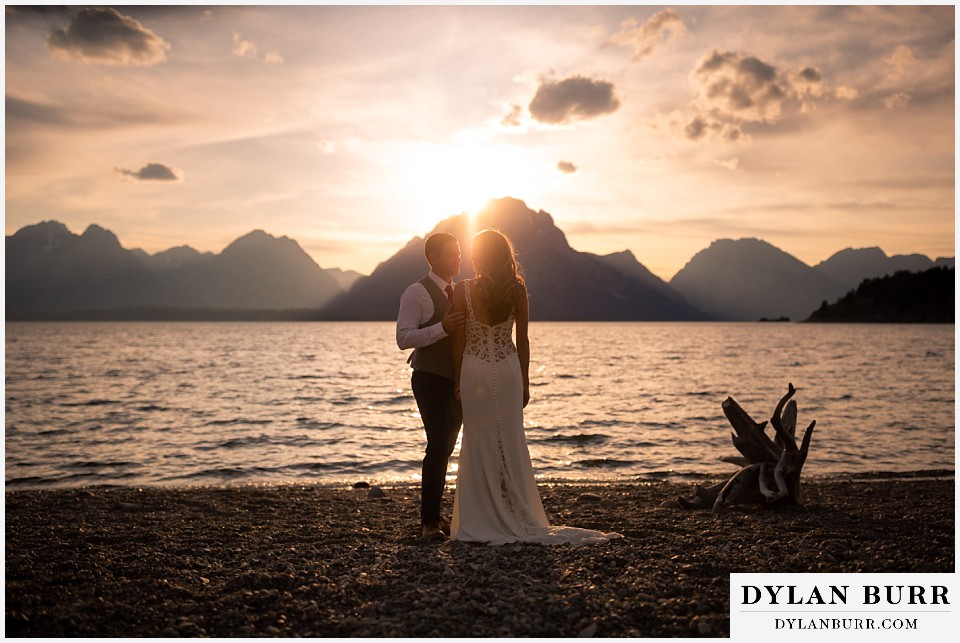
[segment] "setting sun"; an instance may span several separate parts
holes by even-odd
[[[424,230],[429,230],[440,219],[459,213],[474,214],[492,199],[516,194],[535,195],[542,192],[544,179],[525,161],[526,153],[518,147],[502,144],[450,144],[446,145],[418,144],[415,149],[407,154],[407,165],[402,169],[401,188],[408,193],[415,209],[414,215]]]

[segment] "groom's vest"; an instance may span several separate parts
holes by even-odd
[[[454,373],[452,349],[453,347],[452,336],[447,336],[428,346],[414,349],[410,363],[414,370],[424,371],[436,374],[454,381]],[[450,307],[449,301],[445,293],[428,275],[419,282],[425,287],[432,300],[434,308],[433,316],[418,328],[423,328],[439,323]]]

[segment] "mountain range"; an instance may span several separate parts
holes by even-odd
[[[880,248],[844,249],[813,268],[770,244],[758,239],[746,238],[737,240],[723,239],[714,241],[709,247],[698,253],[671,279],[670,284],[693,305],[718,319],[729,320],[748,320],[788,318],[797,321],[805,320],[824,303],[836,300],[865,280],[892,274],[900,270],[921,271],[937,266],[953,267],[954,258],[940,258],[935,262],[922,255],[897,255],[889,258]]]
[[[513,241],[530,295],[531,319],[543,320],[701,320],[710,318],[691,306],[665,283],[637,262],[633,256],[603,257],[573,250],[548,213],[529,209],[522,201],[507,198],[494,201],[474,216],[457,215],[440,222],[432,232],[447,232],[457,237],[465,258],[469,256],[470,238],[474,232],[487,228],[499,229]],[[424,238],[416,237],[392,257],[378,266],[370,276],[358,280],[350,291],[331,302],[324,312],[331,318],[385,320],[395,319],[399,298],[405,288],[425,275]],[[458,280],[474,275],[469,260],[464,260]]]
[[[179,318],[184,318],[394,320],[401,292],[427,272],[423,251],[425,238],[415,237],[366,277],[355,272],[321,268],[294,240],[256,230],[234,241],[219,254],[199,252],[185,245],[151,255],[139,249],[125,250],[114,234],[94,224],[78,236],[57,221],[44,221],[6,237],[6,319],[79,318]],[[864,280],[906,269],[919,272],[935,265],[953,267],[953,258],[932,261],[921,255],[886,256],[880,248],[844,249],[813,268],[759,239],[718,240],[696,255],[667,283],[652,273],[628,250],[601,256],[572,249],[548,212],[531,210],[520,200],[508,198],[495,200],[472,218],[464,213],[441,221],[432,232],[447,231],[458,237],[465,257],[460,278],[472,276],[468,247],[473,232],[486,228],[500,229],[513,240],[531,295],[532,320],[755,320],[762,317],[804,320],[825,301],[834,301]]]
[[[136,306],[223,309],[277,309],[320,308],[343,292],[337,276],[321,269],[293,240],[286,237],[276,238],[258,229],[234,241],[219,254],[201,253],[188,247],[178,247],[151,256],[140,250],[124,250],[114,234],[96,225],[91,225],[80,235],[72,234],[63,223],[49,221],[23,228],[6,239],[6,311],[52,311],[113,309]]]

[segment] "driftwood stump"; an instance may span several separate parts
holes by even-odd
[[[753,503],[804,505],[800,482],[801,471],[807,456],[811,438],[816,421],[811,422],[805,431],[801,445],[796,445],[797,403],[790,399],[797,392],[792,384],[788,384],[788,391],[778,403],[770,421],[776,432],[772,440],[764,431],[767,422],[757,423],[729,396],[722,404],[724,413],[736,433],[732,434],[733,445],[743,456],[723,459],[743,467],[726,481],[709,487],[696,485],[692,496],[665,501],[661,506],[665,507],[695,509],[711,507],[714,513],[718,513],[727,505]]]

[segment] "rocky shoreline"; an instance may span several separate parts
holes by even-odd
[[[6,637],[356,636],[403,637],[585,637],[729,637],[729,572],[954,572],[954,481],[951,475],[930,479],[832,479],[805,481],[806,509],[734,508],[724,514],[659,508],[662,501],[690,492],[691,485],[666,482],[640,483],[542,484],[541,492],[551,523],[621,532],[625,538],[587,547],[519,545],[497,547],[453,542],[425,542],[416,537],[419,490],[408,485],[370,489],[303,485],[224,488],[92,488],[6,492]]]

